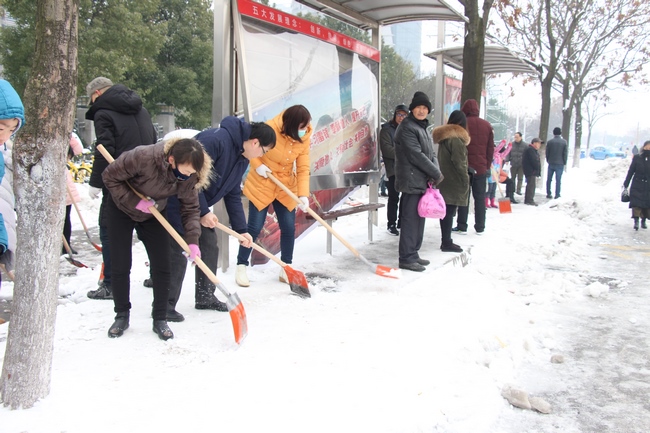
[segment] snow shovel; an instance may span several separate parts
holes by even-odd
[[[308,283],[305,276],[302,272],[295,270],[271,253],[254,242],[251,247],[253,248],[283,267],[288,279],[291,291],[297,295],[304,298],[310,298],[311,296],[308,286]],[[246,239],[242,235],[238,233],[226,226],[218,222],[216,227],[241,241]]]
[[[496,179],[497,186],[502,197],[502,198],[498,199],[498,204],[499,210],[501,214],[507,213],[511,213],[512,212],[511,207],[511,202],[509,198],[505,196],[503,192],[499,182],[500,178]]]
[[[101,246],[98,245],[93,242],[88,229],[82,216],[77,203],[69,187],[66,182],[67,193],[70,197],[74,207],[77,213],[84,230],[89,241],[95,249],[101,252],[102,250]]]
[[[401,277],[401,270],[371,263],[364,257],[350,244],[343,238],[311,208],[307,206],[307,210],[312,216],[312,217],[320,223],[358,258],[370,268],[372,272],[384,277],[395,278]],[[267,172],[267,176],[297,203],[301,205],[302,201],[287,187],[271,174],[271,172]]]
[[[216,276],[201,259],[197,257],[194,262],[220,291],[226,296],[226,302],[231,318],[236,343],[240,345],[248,333],[247,320],[245,311],[240,299],[236,293],[230,293],[224,285],[218,280]],[[176,241],[189,257],[190,251],[189,246],[185,241],[153,205],[148,209],[151,213]],[[104,157],[110,164],[115,160],[100,143],[95,147]],[[150,200],[132,187],[130,183],[126,182],[133,192],[142,199]]]
[[[71,248],[67,241],[66,242],[65,236],[62,235],[62,239],[64,247],[67,253],[67,255],[66,260],[73,265],[80,268],[87,268],[87,266],[73,258]]]

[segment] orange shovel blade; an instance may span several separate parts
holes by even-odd
[[[286,274],[289,281],[290,289],[292,292],[301,297],[310,298],[311,296],[306,278],[302,272],[295,270],[288,265],[284,266],[284,270]]]
[[[397,279],[401,277],[401,270],[399,269],[389,268],[391,267],[381,265],[377,265],[376,268],[375,273],[378,275],[389,278],[393,278]]]
[[[246,314],[243,304],[236,293],[234,293],[227,297],[226,303],[228,307],[231,318],[236,343],[241,344],[248,334],[248,330]]]

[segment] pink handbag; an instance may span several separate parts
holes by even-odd
[[[428,218],[443,219],[446,214],[446,204],[439,190],[430,184],[429,186],[424,194],[419,201],[418,206],[418,213],[420,217]]]

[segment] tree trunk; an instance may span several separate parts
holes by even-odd
[[[478,102],[480,107],[483,82],[483,78],[485,47],[485,35],[489,13],[494,0],[484,0],[483,5],[482,14],[480,14],[478,4],[479,0],[466,0],[464,4],[465,16],[469,19],[465,26],[465,33],[463,53],[463,69],[461,99],[461,106],[467,99],[474,99]]]
[[[582,130],[583,118],[581,110],[582,104],[582,97],[579,96],[576,101],[575,106],[576,115],[575,126],[575,142],[573,160],[573,167],[579,167],[580,163],[580,150],[581,146]],[[577,94],[580,95],[580,93]]]
[[[49,395],[58,289],[59,261],[65,203],[65,163],[73,122],[76,94],[78,0],[37,0],[36,44],[32,69],[24,95],[26,125],[19,133],[13,149],[14,167],[14,185],[18,216],[17,233],[16,280],[14,286],[14,299],[0,384],[0,396],[4,405],[14,409],[32,407],[35,402]]]

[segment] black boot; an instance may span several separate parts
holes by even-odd
[[[108,336],[111,338],[116,338],[122,336],[124,331],[129,328],[129,311],[125,312],[120,312],[116,314],[115,321],[111,326],[108,331]]]
[[[169,327],[166,320],[153,320],[153,331],[158,335],[160,339],[165,340],[171,339],[174,337],[173,333]]]
[[[646,220],[646,218],[642,218],[641,221],[641,228],[643,229],[647,229]]]
[[[639,228],[639,217],[633,217],[634,223],[634,230],[638,230]]]

